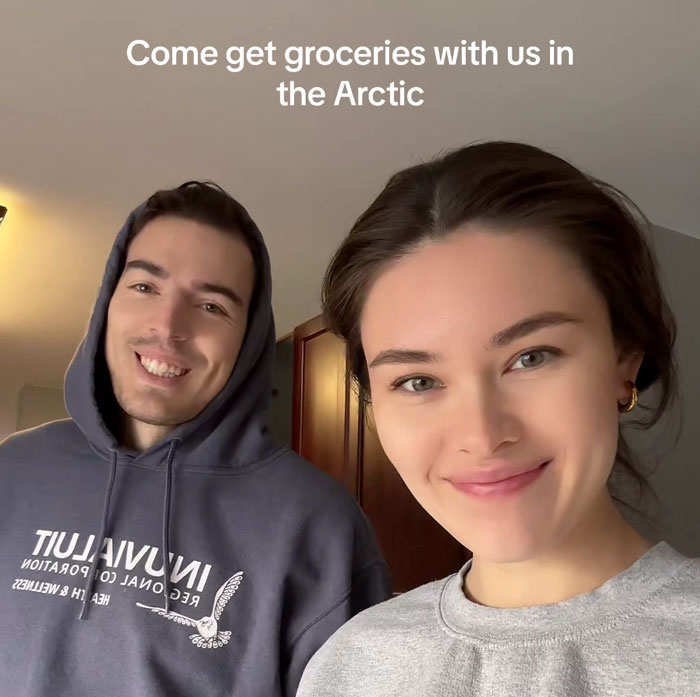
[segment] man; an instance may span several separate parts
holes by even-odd
[[[65,697],[216,695],[271,697],[294,694],[304,666],[320,645],[353,614],[389,596],[386,568],[368,524],[356,504],[334,482],[270,438],[265,428],[274,340],[269,259],[260,232],[241,205],[215,186],[192,181],[173,190],[158,192],[131,214],[114,245],[87,333],[70,366],[64,387],[70,418],[10,437],[0,448],[0,695]]]

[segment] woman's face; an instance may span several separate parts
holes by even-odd
[[[575,258],[534,232],[498,234],[470,225],[442,241],[424,246],[386,268],[370,288],[361,317],[362,343],[368,364],[374,413],[379,436],[386,453],[419,503],[445,528],[476,555],[495,562],[521,561],[549,551],[586,526],[610,503],[606,483],[614,461],[618,437],[618,404],[630,399],[629,381],[634,381],[642,357],[621,357],[614,343],[606,303]]]

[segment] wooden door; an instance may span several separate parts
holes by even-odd
[[[447,576],[460,568],[468,558],[467,550],[439,525],[417,502],[384,452],[375,428],[370,407],[360,410],[358,444],[361,451],[357,500],[372,522],[392,573],[395,592],[405,592],[425,583]]]
[[[468,552],[429,516],[415,500],[384,453],[366,406],[361,403],[348,374],[346,348],[344,342],[328,332],[321,318],[315,318],[297,328],[294,333],[295,357],[294,450],[336,479],[356,498],[373,525],[391,571],[395,592],[403,592],[456,571],[468,559]]]
[[[296,328],[294,332],[294,349],[295,359],[294,392],[293,449],[298,453],[348,488],[352,488],[350,481],[354,478],[348,471],[346,356],[345,343],[327,330],[321,318],[315,318]]]

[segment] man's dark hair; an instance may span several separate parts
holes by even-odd
[[[251,250],[257,271],[260,258],[258,253],[260,244],[255,226],[245,208],[222,188],[213,182],[192,180],[184,183],[176,188],[160,190],[150,196],[135,218],[130,232],[129,243],[138,235],[147,224],[158,218],[168,216],[182,218],[211,226],[227,233],[242,236]]]

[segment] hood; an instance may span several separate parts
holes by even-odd
[[[271,372],[275,343],[275,332],[271,301],[271,277],[269,256],[260,231],[245,209],[241,207],[246,236],[251,246],[256,265],[256,283],[250,305],[246,334],[234,369],[226,385],[218,395],[196,418],[177,427],[161,442],[141,453],[131,453],[135,460],[154,467],[163,466],[171,443],[177,440],[177,461],[182,466],[206,469],[237,468],[260,461],[279,448],[266,431],[267,411],[271,394]],[[131,213],[117,236],[107,262],[103,278],[87,330],[72,360],[65,379],[65,399],[68,412],[95,451],[107,460],[117,451],[125,452],[108,426],[107,412],[115,402],[105,358],[104,343],[108,306],[123,269],[135,219],[145,208],[145,202]]]

